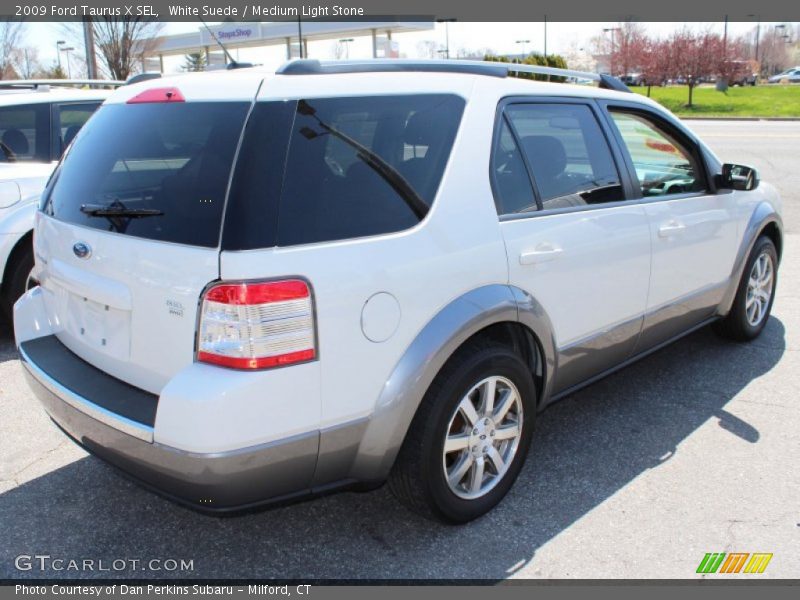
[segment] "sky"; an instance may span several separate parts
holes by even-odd
[[[544,23],[490,23],[456,22],[447,24],[437,23],[434,30],[397,34],[393,38],[399,45],[399,52],[410,58],[419,58],[418,43],[429,40],[445,46],[445,28],[449,29],[450,53],[454,58],[459,48],[472,49],[491,48],[499,54],[517,54],[523,51],[523,45],[516,40],[530,40],[524,47],[525,52],[542,52],[544,48]],[[568,49],[587,47],[592,37],[602,34],[603,28],[615,27],[618,23],[580,22],[552,22],[547,25],[548,53],[565,53]],[[37,48],[40,62],[48,66],[56,61],[56,41],[65,38],[65,25],[60,23],[28,23],[23,45]],[[264,49],[242,49],[239,53],[232,51],[237,60],[256,62],[267,65],[279,65],[285,59],[285,49],[281,46]],[[371,38],[364,36],[349,44],[349,58],[371,58]],[[335,41],[312,42],[309,46],[309,57],[322,59],[333,58],[333,48]],[[686,23],[644,23],[648,33],[657,36],[666,36]],[[172,34],[194,32],[200,28],[199,23],[165,23],[162,34]],[[728,23],[729,36],[738,36],[752,31],[755,23]],[[723,31],[723,22],[688,24],[692,28]],[[165,71],[170,72],[178,71],[183,63],[180,56],[165,61]],[[82,54],[82,43],[78,40],[67,39],[68,43],[74,46],[78,54]],[[775,24],[762,22],[762,29]]]

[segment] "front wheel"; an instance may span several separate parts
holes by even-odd
[[[425,516],[455,523],[467,522],[487,512],[500,502],[513,484],[524,462],[530,445],[536,406],[534,382],[529,368],[517,354],[505,346],[490,343],[472,345],[459,351],[445,366],[428,391],[412,423],[389,480],[390,489],[398,499],[411,509]]]
[[[714,324],[715,331],[723,336],[736,341],[748,341],[756,338],[766,325],[773,304],[777,280],[777,253],[774,243],[767,236],[762,236],[756,241],[745,268],[731,309],[727,316]]]

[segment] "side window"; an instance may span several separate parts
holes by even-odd
[[[101,103],[70,104],[59,105],[59,129],[58,133],[59,139],[58,150],[60,155],[71,142],[85,123],[98,107]]]
[[[511,214],[538,210],[530,180],[522,155],[505,118],[503,118],[499,134],[496,138],[492,156],[492,173],[495,199],[498,215]]]
[[[32,161],[46,162],[50,160],[50,127],[49,123],[50,105],[46,103],[26,105],[8,106],[0,108],[0,150],[0,161],[14,160],[27,162]]]
[[[639,113],[612,109],[610,114],[628,150],[644,197],[654,197],[675,194],[704,191],[705,187],[701,170],[693,154],[674,136],[653,121]]]
[[[513,104],[506,109],[506,114],[515,132],[532,172],[534,183],[544,210],[597,204],[625,200],[620,177],[604,134],[592,111],[588,106],[580,104],[537,104]]]

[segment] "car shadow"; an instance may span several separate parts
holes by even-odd
[[[168,502],[122,478],[98,459],[85,457],[0,495],[0,518],[5,530],[0,543],[0,577],[155,577],[345,579],[351,578],[502,579],[531,560],[541,546],[648,470],[660,468],[677,453],[679,444],[710,419],[731,434],[755,445],[760,440],[757,429],[726,411],[725,405],[754,379],[771,370],[785,352],[784,325],[773,316],[758,341],[743,345],[720,340],[707,327],[639,362],[551,406],[540,415],[530,456],[514,488],[496,509],[475,522],[459,527],[433,523],[406,511],[384,488],[370,493],[343,493],[307,502],[232,518],[210,518]],[[46,572],[14,570],[14,556],[38,553],[64,558],[127,559],[193,559],[193,571]]]

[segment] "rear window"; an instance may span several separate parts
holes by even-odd
[[[246,131],[229,201],[222,248],[236,250],[340,240],[400,231],[412,227],[425,217],[434,199],[450,154],[464,107],[464,100],[454,95],[403,95],[314,99],[280,102],[261,102],[256,105]]]
[[[198,103],[164,103],[102,106],[81,131],[74,145],[69,149],[51,183],[44,209],[46,213],[63,221],[93,228],[150,239],[214,248],[218,245],[224,204],[234,156],[250,105],[246,102]]]

